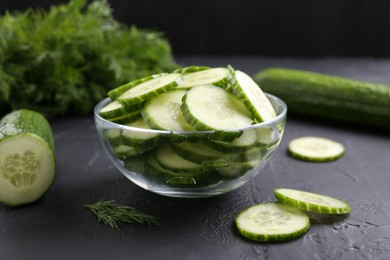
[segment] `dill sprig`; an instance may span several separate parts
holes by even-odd
[[[91,204],[87,204],[81,205],[89,210],[98,217],[98,221],[103,223],[115,229],[120,229],[118,223],[132,223],[147,224],[150,226],[155,225],[159,225],[158,219],[155,217],[144,213],[139,211],[133,207],[117,204],[112,200],[108,201],[101,201]]]

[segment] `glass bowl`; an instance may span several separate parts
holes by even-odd
[[[94,110],[95,122],[99,138],[105,151],[112,162],[120,172],[135,184],[147,190],[158,194],[172,197],[197,198],[214,196],[231,191],[243,185],[260,173],[278,147],[283,135],[286,120],[287,106],[281,99],[270,94],[266,94],[277,113],[277,117],[269,121],[242,128],[214,131],[175,132],[159,130],[154,130],[131,127],[111,122],[99,116],[99,110],[111,101],[108,97],[97,104]]]

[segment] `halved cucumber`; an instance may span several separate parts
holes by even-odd
[[[192,131],[196,129],[186,122],[184,118],[180,109],[182,102],[182,98],[188,92],[185,90],[173,90],[162,94],[149,100],[142,111],[142,115],[144,119],[151,128],[156,129],[172,131]]]
[[[143,78],[138,79],[130,82],[126,84],[113,89],[108,92],[107,95],[113,100],[115,100],[124,93],[128,90],[140,84],[155,78],[157,78],[161,76],[166,75],[166,73],[162,73],[158,74],[147,76]]]
[[[50,126],[46,119],[39,112],[23,109],[12,112],[4,117],[0,122],[0,202],[13,206],[25,204],[33,202],[40,198],[49,188],[53,182],[55,177],[55,168],[54,141]]]
[[[233,77],[230,72],[227,68],[221,68],[223,67],[219,68],[214,68],[200,71],[188,74],[184,76],[184,81],[180,83],[179,88],[191,88],[195,86],[201,85],[205,85],[210,84],[218,86],[223,86],[231,83],[232,77]]]
[[[332,214],[346,214],[350,213],[351,209],[349,204],[336,198],[329,196],[299,190],[282,188],[275,188],[274,191],[275,196],[281,203],[295,207],[302,210],[319,213]]]
[[[280,203],[266,203],[262,204],[258,204],[250,207],[241,212],[236,218],[236,225],[240,234],[252,240],[268,242],[272,242],[288,240],[296,238],[306,233],[310,226],[310,221],[308,216],[300,210]]]
[[[195,86],[187,92],[183,99],[181,110],[186,121],[198,130],[224,130],[234,128],[246,127],[252,124],[253,121],[251,115],[242,102],[222,88],[210,85]]]
[[[137,128],[138,129],[131,130],[123,129],[121,133],[121,136],[123,140],[123,144],[129,146],[137,148],[151,148],[155,147],[158,143],[159,138],[159,134],[154,132],[148,132],[147,130],[151,129],[142,118],[139,119],[130,123],[126,124],[126,126]],[[146,131],[139,130],[142,129],[146,129]]]
[[[276,117],[276,113],[272,105],[264,93],[261,89],[251,77],[242,71],[236,70],[234,75],[235,81],[233,85],[230,89],[230,91],[243,101],[243,102],[252,113],[257,122],[261,122],[268,121]]]
[[[170,90],[177,86],[177,85],[183,81],[181,74],[175,73],[164,75],[144,82],[133,87],[128,90],[118,97],[117,100],[125,106],[130,105],[137,103],[143,102],[161,94]]]
[[[309,136],[293,139],[288,145],[288,150],[291,156],[295,158],[307,161],[318,162],[324,162],[331,161],[335,160],[339,158],[345,153],[345,149],[343,145],[339,143],[326,138]]]

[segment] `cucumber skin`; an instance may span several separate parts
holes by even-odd
[[[53,134],[49,123],[43,115],[37,112],[31,110],[25,109],[21,109],[12,112],[4,116],[0,122],[0,142],[4,138],[22,133],[28,133],[33,134],[43,139],[48,145],[54,154],[55,151]]]
[[[255,82],[259,84],[262,89],[268,93],[276,95],[285,101],[291,113],[313,116],[340,121],[376,126],[383,128],[390,128],[390,85],[360,81],[346,78],[298,70],[278,68],[269,68],[258,73],[254,76]]]

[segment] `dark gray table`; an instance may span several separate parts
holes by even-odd
[[[0,206],[0,259],[198,259],[390,259],[390,134],[367,128],[296,118],[289,116],[284,137],[280,147],[264,171],[249,183],[234,191],[220,196],[203,199],[183,199],[163,197],[144,190],[131,183],[112,166],[99,143],[92,116],[86,117],[62,118],[51,122],[55,136],[57,159],[57,178],[49,192],[38,202],[29,206],[14,208]],[[265,201],[274,201],[273,192],[274,187],[287,187],[307,190],[334,196],[350,202],[353,212],[347,217],[313,217],[311,229],[302,237],[285,243],[270,244],[251,242],[238,235],[234,223],[237,213],[248,206]],[[224,66],[228,64],[252,74],[263,68],[273,66],[304,69],[377,82],[390,83],[390,60],[354,59],[321,59],[303,60],[288,58],[282,59],[239,57],[178,57],[180,65],[197,65]],[[151,227],[139,225],[122,225],[120,230],[114,230],[98,222],[92,214],[80,205],[103,199],[111,200],[130,205],[159,218],[161,226]],[[286,153],[287,143],[293,138],[305,135],[318,135],[342,142],[346,147],[346,155],[335,162],[320,164],[303,162],[292,159]]]

